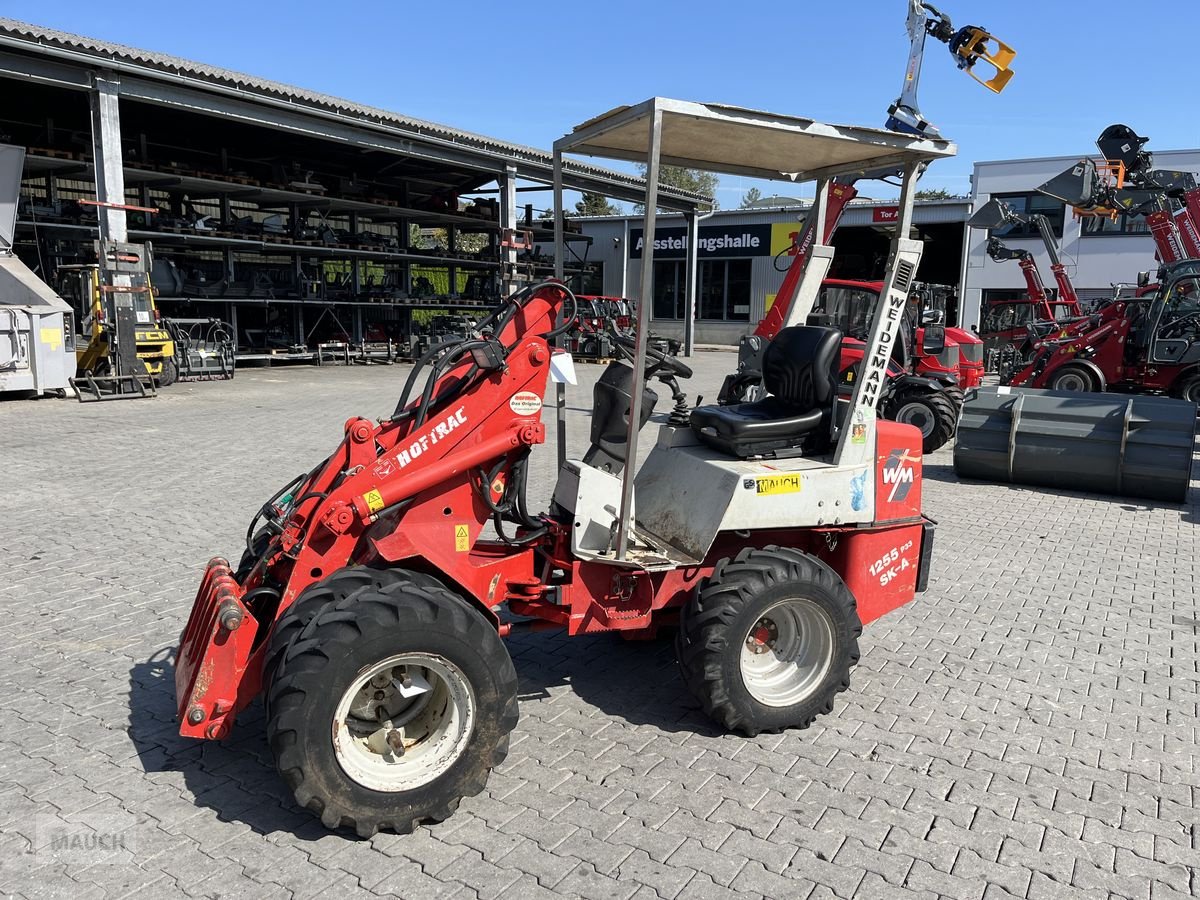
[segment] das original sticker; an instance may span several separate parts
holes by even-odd
[[[541,397],[530,391],[521,391],[512,396],[509,402],[510,409],[518,415],[527,416],[537,414],[541,409],[543,405]]]

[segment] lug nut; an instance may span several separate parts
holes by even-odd
[[[192,707],[187,714],[187,721],[193,725],[197,725],[204,721],[205,717],[205,713],[203,709],[199,707]]]
[[[403,756],[405,752],[402,736],[398,730],[393,729],[388,732],[386,738],[387,742],[392,751],[395,756]]]
[[[385,699],[386,695],[384,691],[380,690],[376,690],[373,695],[374,701],[381,701]]]

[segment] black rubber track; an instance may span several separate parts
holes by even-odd
[[[927,406],[933,415],[934,425],[929,434],[924,437],[922,448],[924,453],[930,453],[945,445],[955,434],[961,407],[957,406],[945,391],[904,391],[895,396],[888,405],[884,418],[893,419],[898,410],[908,403],[918,402]]]
[[[724,727],[751,735],[809,726],[817,716],[832,711],[835,695],[849,687],[850,670],[859,660],[858,638],[862,630],[854,598],[839,576],[823,562],[798,550],[770,545],[764,549],[744,548],[734,559],[723,558],[684,609],[676,646],[681,672],[688,688],[707,714]],[[742,683],[739,661],[743,642],[764,609],[782,598],[799,595],[815,600],[834,622],[834,655],[824,681],[807,698],[789,707],[768,707],[753,698]]]
[[[492,622],[465,600],[441,585],[431,586],[402,579],[379,589],[365,588],[322,610],[292,643],[269,690],[268,741],[280,772],[300,805],[318,815],[326,827],[352,829],[365,838],[382,829],[408,834],[421,821],[449,818],[463,797],[472,796],[484,789],[489,772],[507,756],[510,733],[518,720],[517,679],[512,661]],[[469,680],[476,700],[473,734],[461,756],[435,780],[411,790],[388,793],[368,789],[349,778],[338,764],[329,734],[339,699],[358,673],[388,656],[408,651],[436,654],[455,664]]]

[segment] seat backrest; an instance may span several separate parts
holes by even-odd
[[[837,396],[842,331],[838,328],[814,326],[792,326],[781,330],[766,349],[763,360],[763,387],[780,401],[798,409],[809,410],[832,406]]]

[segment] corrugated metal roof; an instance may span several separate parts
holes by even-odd
[[[393,127],[412,135],[425,135],[443,142],[448,141],[462,147],[547,165],[553,160],[549,152],[360,104],[341,98],[173,56],[86,37],[6,18],[0,17],[0,43],[33,52],[49,49],[78,53],[118,69],[131,66],[148,75],[187,77],[236,89],[246,94],[279,99],[371,123]],[[567,159],[563,168],[583,174],[591,174],[635,186],[644,181],[632,175]],[[711,198],[674,188],[665,188],[673,197],[703,203],[711,202]]]

